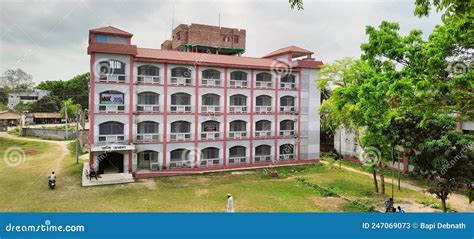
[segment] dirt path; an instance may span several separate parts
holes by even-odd
[[[23,137],[12,135],[5,132],[0,132],[0,137],[12,139],[17,140],[29,141],[33,141],[49,143],[59,146],[60,151],[59,152],[55,151],[48,152],[44,154],[45,159],[46,158],[54,158],[55,160],[54,166],[49,170],[51,171],[60,172],[61,170],[61,160],[63,160],[69,153],[68,144],[72,141],[63,141],[45,140],[37,138]]]
[[[474,204],[470,204],[467,197],[459,194],[453,193],[448,197],[447,203],[451,205],[451,207],[457,211],[462,212],[474,212]],[[421,192],[430,196],[434,197],[432,194],[426,193],[426,189],[403,181],[399,182],[401,187],[412,190],[417,192]],[[358,173],[363,174],[373,179],[373,175],[364,171],[345,166],[342,166],[342,168],[349,171]],[[392,178],[388,176],[385,176],[385,182],[391,182]],[[322,163],[329,165],[331,163],[326,161],[321,160],[321,164]],[[379,176],[376,177],[380,180]],[[394,179],[396,181],[398,179]]]

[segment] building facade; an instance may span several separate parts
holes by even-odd
[[[12,110],[21,102],[26,104],[27,103],[33,103],[37,101],[45,96],[49,95],[50,93],[49,91],[36,89],[34,91],[28,92],[27,91],[23,92],[14,93],[10,93],[8,97],[8,107],[11,111]]]
[[[319,135],[320,119],[318,111],[321,95],[316,87],[317,72],[322,63],[313,59],[311,51],[292,46],[280,49],[261,58],[197,53],[168,50],[140,48],[132,44],[132,34],[113,27],[90,30],[88,53],[90,57],[91,76],[90,89],[90,167],[101,173],[132,173],[138,178],[208,171],[315,162],[319,159]]]

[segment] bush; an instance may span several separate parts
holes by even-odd
[[[296,180],[298,184],[312,189],[319,194],[324,197],[339,197],[339,195],[331,188],[324,188],[316,184],[306,181],[306,179],[302,178],[297,178]]]

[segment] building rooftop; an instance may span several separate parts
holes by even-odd
[[[314,52],[295,46],[290,46],[282,48],[281,48],[270,53],[262,57],[265,58],[269,58],[286,54],[290,54],[291,53],[293,57],[297,57],[314,54]]]
[[[130,37],[134,35],[130,33],[117,28],[112,26],[106,26],[108,27],[104,27],[93,29],[92,29],[89,31],[93,33],[106,34],[110,34],[124,36]]]

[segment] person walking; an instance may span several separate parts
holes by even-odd
[[[232,213],[234,212],[234,201],[232,196],[229,192],[227,195],[227,212]]]
[[[386,202],[385,200],[386,212],[393,212],[393,198],[389,198]]]

